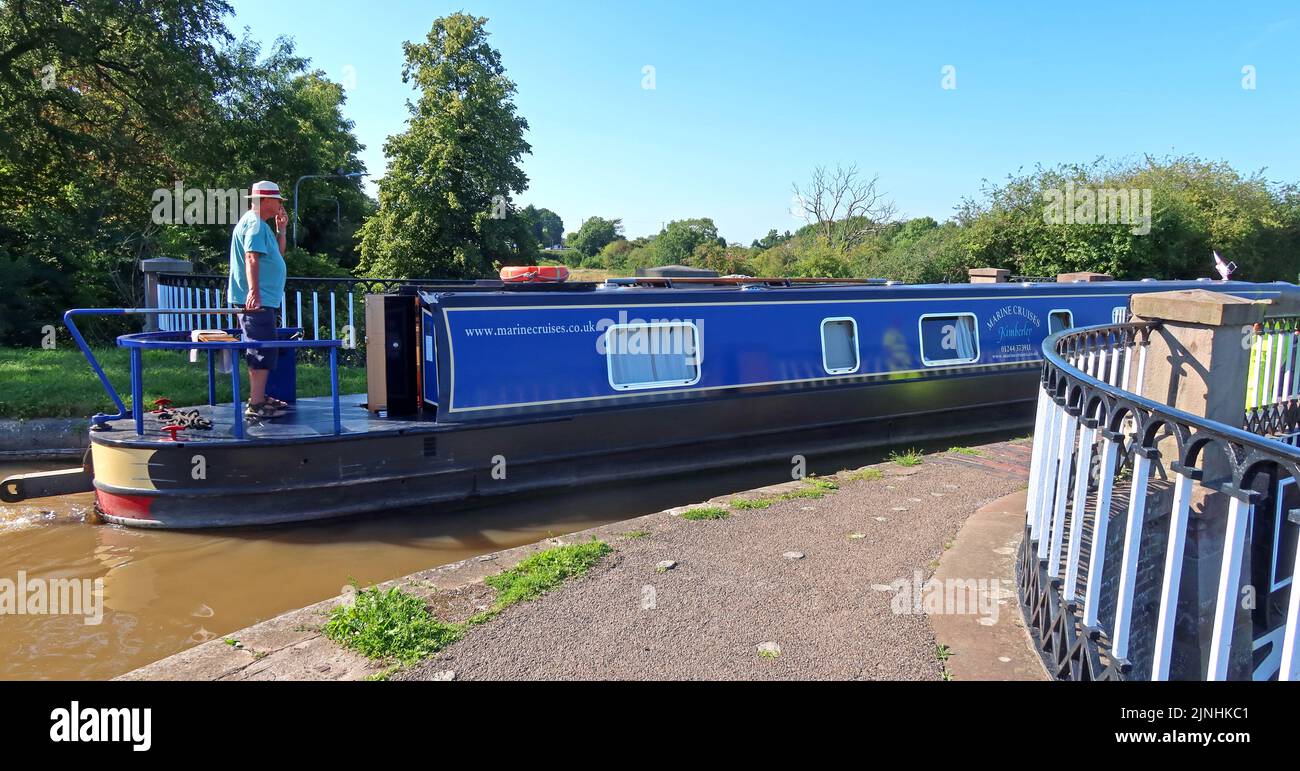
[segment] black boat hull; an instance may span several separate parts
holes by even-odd
[[[108,522],[138,527],[193,528],[261,525],[322,519],[413,506],[427,506],[475,498],[675,475],[764,462],[792,463],[795,455],[808,457],[875,447],[902,447],[947,437],[1027,427],[1032,424],[1036,367],[930,380],[740,394],[714,399],[601,411],[544,420],[455,425],[407,422],[394,429],[260,441],[137,441],[125,432],[91,436],[98,512]]]

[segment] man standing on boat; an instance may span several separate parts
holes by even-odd
[[[243,341],[277,340],[276,313],[283,301],[287,269],[283,257],[288,219],[278,187],[273,181],[259,181],[251,187],[249,209],[236,224],[231,238],[228,293],[228,303],[245,310],[239,315]],[[277,360],[278,348],[247,348],[245,357],[249,371],[250,394],[245,416],[258,419],[274,418],[284,414],[289,404],[265,394],[268,377]],[[274,218],[274,232],[265,220]]]

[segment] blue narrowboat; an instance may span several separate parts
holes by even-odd
[[[264,524],[320,518],[508,493],[683,473],[727,466],[1029,426],[1032,420],[1041,342],[1054,331],[1124,320],[1134,293],[1199,288],[1267,301],[1300,292],[1293,284],[1185,281],[900,285],[887,282],[628,278],[593,284],[450,283],[408,287],[397,293],[367,297],[368,394],[299,399],[289,417],[245,426],[236,407],[200,406],[211,431],[165,432],[150,415],[121,413],[92,431],[89,469],[102,517],[124,525],[176,528]],[[197,344],[169,333],[149,333],[125,337],[183,350]],[[30,481],[8,489],[9,498],[39,495],[40,485]]]

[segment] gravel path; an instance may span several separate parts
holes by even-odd
[[[980,506],[1024,486],[1028,463],[1028,443],[1001,443],[980,447],[981,457],[947,454],[926,457],[924,464],[910,469],[883,463],[884,480],[847,482],[824,498],[781,501],[766,509],[734,510],[726,520],[688,521],[665,513],[628,524],[650,534],[610,540],[616,551],[586,574],[538,600],[514,607],[438,655],[394,679],[440,679],[452,670],[456,679],[941,679],[932,629],[925,615],[897,615],[891,611],[892,592],[872,588],[901,579],[911,582],[917,568],[928,578],[944,548],[968,516]],[[780,655],[760,655],[758,646],[775,642]],[[655,565],[672,560],[676,566],[660,572]]]

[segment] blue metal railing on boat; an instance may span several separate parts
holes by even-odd
[[[91,417],[92,426],[103,428],[110,421],[130,418],[134,420],[136,435],[144,435],[143,384],[143,351],[147,349],[184,351],[206,350],[207,360],[209,405],[216,405],[215,354],[219,351],[248,349],[251,343],[242,340],[197,342],[190,339],[187,332],[168,331],[127,334],[117,337],[117,346],[129,349],[132,409],[128,410],[74,322],[74,316],[105,315],[179,314],[190,311],[170,309],[107,308],[69,309],[64,315],[64,323],[118,411],[112,415],[99,413]],[[329,361],[334,435],[342,434],[338,370],[338,351],[344,341],[337,339],[256,341],[257,348],[324,348],[329,350]],[[245,438],[241,400],[240,366],[231,366],[234,435],[238,439]],[[211,312],[235,315],[243,311],[238,308],[220,308]]]

